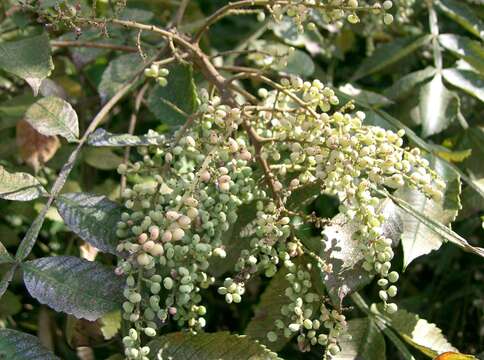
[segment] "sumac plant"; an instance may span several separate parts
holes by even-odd
[[[321,0],[151,1],[5,0],[0,28],[0,117],[2,134],[0,177],[1,216],[0,271],[0,358],[5,359],[219,359],[415,359],[422,355],[439,359],[474,359],[451,345],[435,325],[404,309],[414,307],[398,291],[410,262],[449,241],[448,249],[473,253],[467,258],[481,267],[484,254],[477,241],[482,222],[477,215],[483,209],[482,119],[484,57],[481,40],[484,35],[481,3],[454,0],[426,1]],[[482,343],[482,321],[475,312],[464,336],[477,346],[465,346],[463,351],[476,353]],[[459,231],[449,225],[456,220],[471,230]],[[15,127],[14,144],[8,138]]]

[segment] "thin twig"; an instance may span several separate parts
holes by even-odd
[[[136,96],[134,105],[134,109],[131,115],[129,124],[128,133],[133,136],[136,125],[138,115],[142,102],[142,100],[149,86],[148,82],[143,85],[143,86],[138,92]],[[120,181],[120,197],[121,197],[126,187],[126,176],[123,174]],[[131,146],[127,146],[124,153],[123,162],[126,165],[129,159],[131,148]]]

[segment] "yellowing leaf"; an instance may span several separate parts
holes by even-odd
[[[466,355],[458,353],[452,352],[446,352],[433,359],[436,360],[472,360],[477,358],[471,355]]]
[[[468,157],[472,155],[472,149],[467,149],[469,150],[455,151],[454,152],[448,151],[438,151],[437,154],[440,157],[450,162],[454,162],[458,163],[463,161],[467,159]]]
[[[107,340],[111,339],[117,334],[121,327],[121,312],[118,310],[109,313],[105,315],[100,319],[101,327],[101,331],[105,339]]]

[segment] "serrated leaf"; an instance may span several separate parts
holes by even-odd
[[[372,55],[364,60],[351,79],[356,80],[379,71],[392,64],[393,64],[409,55],[431,40],[431,35],[423,35],[425,36],[415,37],[400,38],[390,43],[382,45],[376,49]]]
[[[402,336],[405,341],[428,356],[433,358],[445,352],[459,352],[447,340],[440,329],[434,324],[428,322],[424,319],[422,319],[416,314],[407,311],[403,309],[399,309],[396,313],[390,315],[386,314],[385,315],[390,321],[390,326]]]
[[[102,102],[105,103],[132,78],[134,74],[142,70],[146,65],[143,58],[137,53],[135,54],[128,54],[122,55],[109,62],[108,66],[103,73],[98,89]]]
[[[16,142],[20,151],[20,155],[25,163],[32,167],[36,171],[44,164],[52,158],[60,147],[60,142],[57,136],[46,136],[41,134],[36,130],[27,122],[24,120],[17,121],[16,134]]]
[[[49,76],[54,67],[51,57],[49,39],[46,33],[36,36],[16,41],[4,42],[0,42],[0,68],[8,72],[18,76],[26,81],[32,88],[35,96],[37,96],[42,80]]]
[[[83,158],[86,163],[91,166],[97,169],[104,170],[112,170],[117,168],[123,161],[122,157],[114,153],[111,149],[107,148],[86,148],[83,152]]]
[[[27,201],[35,199],[39,197],[47,195],[47,192],[37,179],[28,173],[10,173],[6,171],[4,167],[0,166],[0,198],[8,200]]]
[[[19,331],[8,329],[0,329],[0,358],[11,360],[57,360],[60,359],[51,352],[45,348],[44,348],[37,337]]]
[[[104,196],[86,193],[67,193],[59,196],[56,201],[58,210],[67,227],[85,241],[102,251],[118,255],[116,248],[119,240],[116,235],[116,224],[121,218],[122,208],[116,203]]]
[[[484,39],[484,24],[479,17],[475,14],[471,8],[459,1],[453,0],[439,0],[437,3],[438,8],[445,14],[450,18],[459,24],[464,28],[473,34],[482,39]]]
[[[79,136],[79,127],[77,114],[69,103],[62,99],[54,96],[49,96],[41,99],[29,107],[25,115],[25,120],[40,133],[47,136],[61,135],[70,142],[76,141]]]
[[[442,73],[445,80],[454,86],[464,91],[470,95],[475,97],[484,102],[484,77],[478,73],[473,71],[457,69],[444,69]]]
[[[351,339],[344,338],[338,343],[341,349],[341,352],[331,358],[335,360],[386,360],[386,349],[385,340],[382,334],[374,322],[368,318],[361,318],[348,321],[347,335],[351,335]]]
[[[359,227],[357,223],[349,220],[342,214],[339,214],[331,220],[331,224],[325,227],[322,233],[323,237],[322,246],[324,247],[321,251],[320,256],[328,265],[332,265],[332,273],[323,273],[323,281],[330,297],[334,305],[339,307],[346,296],[362,287],[371,281],[372,275],[362,268],[364,257],[357,240],[353,239],[353,236]],[[383,225],[383,235],[393,240],[393,247],[398,244],[403,227],[399,212],[391,200],[385,200],[379,205],[378,213],[385,215],[385,221]],[[304,239],[301,240],[305,243]]]
[[[439,41],[442,46],[456,56],[466,61],[482,74],[484,74],[484,49],[481,43],[477,41],[471,40],[470,38],[453,34],[443,34],[439,36]]]
[[[164,87],[157,85],[151,90],[147,100],[147,105],[150,110],[162,123],[170,125],[181,125],[186,121],[186,117],[174,108],[174,106],[185,113],[189,115],[195,112],[197,101],[196,89],[193,77],[193,70],[191,66],[178,64],[169,68],[170,73],[167,77],[168,85]]]
[[[444,130],[457,118],[459,110],[459,100],[456,94],[447,90],[443,83],[441,74],[436,74],[432,80],[421,87],[420,92],[420,105],[419,105],[422,129],[422,136],[427,137],[439,133]]]
[[[56,310],[73,315],[78,318],[82,318],[93,321],[113,310],[119,308],[123,300],[122,291],[124,282],[122,278],[116,276],[113,270],[98,263],[70,256],[57,256],[55,257],[46,257],[26,262],[21,265],[24,273],[24,281],[27,289],[32,297]]]
[[[98,129],[88,137],[87,143],[92,146],[101,147],[114,147],[137,146],[160,145],[165,144],[167,141],[165,136],[156,132],[151,130],[145,135],[117,134],[113,134],[101,128]]]
[[[247,335],[252,339],[257,340],[271,349],[276,352],[282,349],[290,339],[285,337],[283,331],[275,326],[274,322],[279,319],[284,320],[281,311],[282,306],[287,305],[292,301],[285,295],[286,288],[290,287],[290,283],[285,278],[287,271],[282,267],[270,281],[268,286],[261,295],[259,303],[254,311],[254,315],[243,333]],[[275,332],[278,336],[276,342],[270,342],[267,337],[267,333],[271,331]]]
[[[112,339],[119,331],[121,328],[121,322],[122,322],[120,310],[116,310],[106,314],[99,319],[101,325],[100,329],[103,335],[106,340]]]
[[[447,188],[442,200],[438,202],[428,198],[423,194],[417,190],[406,188],[400,189],[395,192],[395,196],[412,205],[414,209],[447,226],[456,218],[458,212],[461,208],[460,197],[461,187],[460,178],[445,165],[442,160],[432,156],[430,159],[432,165],[437,172],[447,183]],[[414,260],[435,250],[439,249],[445,239],[424,223],[410,214],[402,212],[401,215],[403,222],[403,232],[401,238],[404,255],[404,269]]]
[[[166,335],[152,341],[147,345],[151,348],[150,355],[150,359],[157,359],[161,357],[173,360],[184,360],[188,359],[207,360],[274,360],[281,359],[274,353],[269,350],[264,346],[246,336],[232,335],[228,332],[206,333],[199,333],[195,335],[187,332],[179,332]]]
[[[435,75],[436,69],[432,67],[428,67],[422,70],[414,72],[402,77],[397,81],[389,88],[385,90],[384,94],[389,98],[395,100],[399,100],[404,98],[408,96],[417,86]]]

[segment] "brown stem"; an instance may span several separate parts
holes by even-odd
[[[138,51],[136,47],[104,43],[89,42],[81,41],[54,40],[50,41],[50,46],[59,48],[66,47],[79,47],[92,48],[107,49],[111,50],[129,52],[133,52],[133,53]]]

